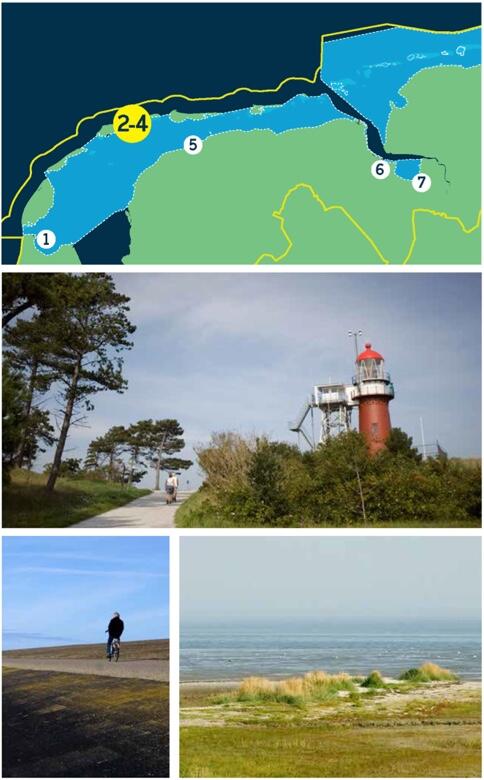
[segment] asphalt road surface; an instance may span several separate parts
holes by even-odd
[[[164,491],[149,494],[108,512],[80,522],[71,527],[111,528],[131,527],[154,528],[169,528],[174,527],[175,514],[178,507],[191,493],[179,491],[176,504],[166,505]]]
[[[168,682],[169,678],[169,660],[130,660],[122,661],[122,647],[119,662],[110,662],[106,659],[78,659],[60,658],[54,659],[24,656],[20,658],[14,658],[10,656],[4,659],[4,664],[8,667],[41,671],[53,671],[80,674],[90,674],[124,678],[152,680]]]

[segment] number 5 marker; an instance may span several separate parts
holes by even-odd
[[[197,135],[193,135],[185,138],[183,146],[185,152],[191,155],[195,155],[200,153],[203,148],[203,142]]]

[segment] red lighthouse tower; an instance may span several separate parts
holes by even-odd
[[[353,380],[354,390],[353,397],[359,406],[359,430],[366,438],[370,454],[375,454],[385,447],[385,442],[391,430],[391,425],[389,411],[389,403],[394,397],[394,388],[389,374],[384,371],[384,360],[382,355],[372,349],[370,343],[365,343],[365,350],[356,357],[356,374]]]

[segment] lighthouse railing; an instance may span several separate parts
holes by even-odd
[[[357,374],[352,376],[352,383],[355,385],[364,382],[378,381],[378,380],[387,382],[391,384],[391,377],[390,373],[380,370],[370,373],[370,374],[365,371],[361,370]]]
[[[356,390],[355,395],[358,399],[365,396],[385,396],[393,398],[395,394],[394,387],[391,382],[382,383],[377,381],[369,381],[361,383],[356,383],[355,386]]]

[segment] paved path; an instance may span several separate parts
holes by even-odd
[[[169,678],[169,660],[132,660],[122,661],[122,648],[119,662],[110,662],[106,659],[54,659],[25,656],[21,658],[4,657],[3,661],[5,666],[10,667],[40,671],[53,671],[80,674],[90,674],[125,678],[154,680],[168,682]]]
[[[179,492],[176,504],[167,505],[164,500],[164,493],[161,491],[152,493],[115,509],[110,510],[103,514],[80,522],[70,527],[95,527],[102,528],[119,527],[168,528],[174,527],[174,518],[178,506],[192,494],[188,492]]]

